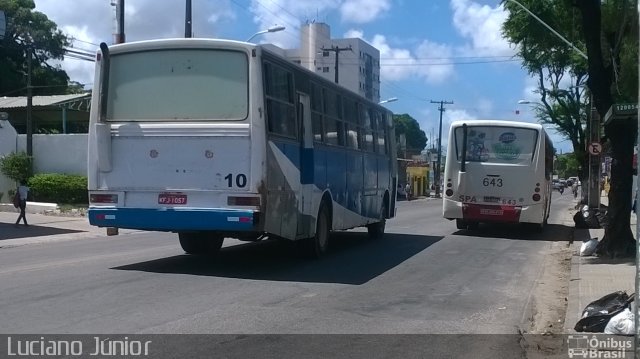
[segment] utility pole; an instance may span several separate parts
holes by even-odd
[[[116,26],[114,37],[114,43],[116,44],[125,43],[124,24],[124,0],[117,0],[117,2],[112,1],[111,5],[115,7],[115,28]]]
[[[185,21],[185,38],[189,38],[193,37],[192,28],[192,1],[190,0],[186,0]]]
[[[436,184],[435,193],[436,198],[440,198],[441,174],[441,153],[442,121],[442,117],[445,110],[444,105],[447,104],[453,104],[453,101],[447,101],[443,100],[439,101],[435,101],[431,100],[430,103],[440,104],[440,107],[437,109],[440,111],[439,128],[438,146],[437,155],[437,165],[435,175],[436,173],[435,186]]]
[[[33,154],[33,139],[32,98],[33,98],[32,93],[31,76],[32,78],[32,56],[33,52],[32,43],[27,45],[27,63],[28,67],[27,72],[27,102],[26,125],[26,150],[28,156],[31,157]]]
[[[345,47],[333,46],[333,45],[329,48],[325,48],[323,45],[322,50],[323,52],[328,51],[335,52],[335,84],[339,83],[339,74],[338,69],[339,53],[342,51],[353,51],[351,45],[349,47]]]

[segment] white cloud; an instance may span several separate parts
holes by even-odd
[[[483,98],[481,98],[477,100],[477,106],[479,114],[483,116],[487,116],[493,112],[494,106],[493,101]]]
[[[501,4],[495,7],[491,7],[487,5],[481,5],[470,0],[451,0],[450,6],[454,12],[453,19],[453,23],[456,29],[463,37],[467,38],[471,41],[469,45],[461,48],[461,52],[476,56],[509,56],[515,54],[515,49],[511,46],[507,40],[502,37],[502,26],[508,15]]]
[[[450,61],[444,60],[429,60],[427,63],[419,58],[432,57],[444,58],[452,56],[453,50],[449,45],[441,44],[425,40],[417,47],[413,54],[410,49],[394,48],[389,45],[385,36],[377,34],[370,43],[380,51],[381,73],[381,77],[383,81],[396,81],[416,77],[424,78],[428,83],[435,84],[441,83],[453,76],[454,72],[454,68]],[[349,33],[362,35],[362,33],[354,30]]]
[[[268,2],[257,0],[252,0],[250,10],[254,15],[254,22],[259,30],[266,29],[272,26],[277,25],[286,26],[286,31],[263,35],[263,38],[254,40],[257,42],[268,42],[284,48],[295,48],[299,47],[299,29],[301,24],[306,21],[321,20],[316,18],[322,13],[336,9],[340,6],[341,0],[272,0]]]
[[[436,43],[425,39],[418,47],[416,50],[416,56],[419,58],[438,58],[440,59],[429,60],[429,65],[419,66],[417,68],[417,73],[424,77],[427,81],[427,82],[435,84],[441,83],[453,76],[455,72],[454,65],[451,64],[451,60],[446,60],[443,58],[450,58],[453,54],[453,48],[449,45]]]
[[[383,13],[387,11],[391,8],[390,0],[347,0],[340,6],[340,10],[343,22],[366,23],[373,21]]]
[[[108,0],[92,1],[62,0],[35,0],[36,10],[46,14],[48,18],[56,23],[63,32],[69,36],[82,41],[73,42],[74,47],[96,52],[99,42],[113,43],[113,33],[115,32],[114,9]],[[125,33],[127,41],[132,41],[157,38],[184,37],[184,2],[175,1],[137,0],[125,2]],[[192,2],[193,31],[196,36],[209,37],[214,37],[220,22],[233,20],[235,16],[229,0],[214,1],[196,0]],[[93,80],[93,64],[79,60],[66,58],[62,65],[71,80],[90,84]]]
[[[416,77],[423,78],[428,84],[441,84],[455,76],[455,66],[451,58],[462,55],[467,56],[511,56],[515,54],[515,49],[511,47],[507,40],[502,37],[501,26],[506,19],[507,14],[501,5],[494,7],[479,4],[471,0],[451,0],[450,5],[453,11],[453,24],[456,29],[468,42],[464,45],[456,46],[424,39],[416,48],[394,48],[384,35],[376,34],[370,43],[380,51],[381,63],[381,77],[383,81],[396,81]],[[348,34],[364,38],[362,31],[352,29]]]
[[[448,109],[443,113],[442,136],[442,146],[448,148],[449,130],[450,126],[454,121],[465,120],[474,120],[478,118],[465,110],[457,109]]]

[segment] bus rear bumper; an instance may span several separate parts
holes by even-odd
[[[157,231],[192,231],[196,230],[219,231],[256,231],[260,212],[251,210],[213,209],[192,209],[188,208],[172,209],[109,208],[89,208],[88,213],[89,223],[95,226]]]
[[[454,206],[448,205],[443,213],[444,218],[451,219],[462,219],[467,221],[484,222],[523,223],[542,223],[543,219],[541,217],[540,205],[524,206],[508,206],[464,203],[454,202],[452,201],[448,204],[455,203]]]

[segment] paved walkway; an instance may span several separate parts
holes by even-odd
[[[97,237],[106,236],[106,229],[89,225],[87,217],[79,215],[74,216],[50,215],[39,213],[28,213],[26,215],[29,226],[20,225],[16,226],[15,222],[19,214],[17,210],[12,207],[6,206],[0,206],[0,248],[5,247],[13,247],[27,244],[40,243],[52,241],[73,240],[91,237]],[[130,230],[120,230],[121,234],[131,233],[136,231]]]
[[[584,257],[579,256],[580,249],[582,242],[594,238],[601,240],[604,236],[604,229],[576,229],[574,239],[574,251],[571,264],[571,273],[569,286],[568,305],[565,320],[565,333],[575,333],[574,327],[580,318],[583,310],[589,303],[607,294],[617,291],[625,291],[629,294],[635,293],[635,286],[636,264],[635,259],[612,259],[592,256]],[[637,238],[636,228],[637,217],[633,212],[631,218],[631,230]],[[607,205],[608,197],[601,197],[601,203]]]

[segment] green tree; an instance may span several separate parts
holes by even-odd
[[[30,52],[32,56],[32,83],[34,95],[66,94],[69,82],[69,78],[65,71],[61,69],[60,65],[50,65],[47,61],[53,59],[62,60],[65,51],[64,47],[69,45],[69,40],[45,14],[34,10],[35,5],[33,0],[0,0],[0,9],[5,12],[7,20],[7,27],[4,39],[0,41],[0,95],[26,95],[27,77],[28,68],[27,59]]]
[[[543,122],[550,122],[572,142],[576,156],[582,164],[581,180],[586,177],[588,155],[584,152],[588,131],[583,130],[586,117],[585,105],[587,101],[581,85],[586,84],[598,113],[602,119],[614,102],[636,102],[638,94],[638,24],[637,1],[629,0],[519,0],[522,4],[579,48],[586,49],[587,60],[515,4],[505,0],[504,4],[510,15],[503,28],[504,35],[512,42],[519,45],[518,55],[523,59],[523,66],[538,79],[538,91],[541,97],[541,104],[538,108],[538,118]],[[635,254],[635,244],[630,227],[630,214],[632,186],[632,158],[638,123],[628,121],[608,124],[605,128],[605,137],[609,142],[613,156],[611,186],[604,237],[599,246],[598,252],[621,255]]]
[[[594,104],[603,119],[614,102],[638,102],[638,22],[637,1],[629,0],[582,0],[575,3],[582,16],[583,36],[587,50],[589,79],[587,83],[593,95]],[[607,254],[613,256],[635,256],[635,241],[630,226],[630,221],[633,174],[632,167],[633,151],[638,129],[637,121],[612,121],[605,126],[605,136],[611,146],[612,158],[609,204],[605,234],[596,251],[601,254]],[[622,73],[628,75],[629,79],[619,80]]]
[[[568,154],[557,155],[554,167],[556,173],[558,174],[559,178],[566,178],[575,176],[578,174],[581,164],[576,157],[574,153],[566,153]]]
[[[393,119],[395,127],[396,140],[399,141],[399,136],[404,133],[406,140],[406,145],[407,153],[414,154],[419,154],[426,147],[427,139],[425,132],[421,130],[418,122],[408,114],[394,114]]]
[[[0,172],[10,179],[18,183],[27,181],[33,175],[32,168],[32,158],[24,152],[17,153],[13,152],[0,158]]]
[[[576,159],[582,164],[578,176],[583,180],[587,178],[588,165],[588,154],[585,149],[589,134],[585,129],[586,125],[588,96],[585,92],[584,86],[588,77],[586,60],[577,52],[516,4],[505,0],[504,4],[509,13],[508,17],[503,26],[503,35],[511,42],[518,45],[518,55],[522,60],[522,65],[536,81],[536,91],[540,96],[540,103],[535,106],[536,116],[540,122],[554,125],[557,132],[571,141]],[[582,48],[580,35],[581,27],[578,11],[566,0],[520,0],[522,4],[543,21],[577,46]]]

